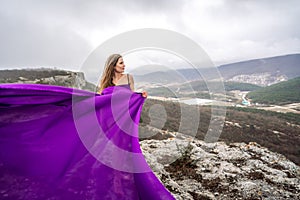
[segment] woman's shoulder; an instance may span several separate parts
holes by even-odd
[[[129,73],[125,74],[130,78],[133,79],[133,75]]]
[[[127,76],[125,77],[129,80],[133,80],[133,75],[129,73],[125,73],[122,75]]]

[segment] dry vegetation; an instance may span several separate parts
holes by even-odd
[[[300,165],[300,145],[299,147],[300,139],[300,124],[299,122],[300,116],[296,114],[285,114],[268,111],[256,111],[249,109],[227,108],[226,118],[222,133],[218,141],[223,141],[227,143],[238,142],[256,142],[263,146],[268,148],[272,151],[280,153],[284,155],[289,159],[299,165]],[[141,126],[149,124],[150,119],[147,113],[151,105],[158,104],[163,105],[167,113],[167,120],[162,130],[178,131],[182,109],[200,109],[200,121],[196,138],[203,140],[207,132],[211,117],[211,107],[207,106],[200,107],[184,105],[181,109],[178,103],[170,102],[164,102],[156,100],[152,100],[148,99],[143,108]],[[193,120],[186,120],[192,123]],[[192,134],[187,131],[185,134]]]

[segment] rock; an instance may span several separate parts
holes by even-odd
[[[155,127],[146,125],[147,126],[139,126],[139,136],[140,140],[147,139],[164,140],[170,138],[175,138],[176,136],[181,137],[181,135],[176,133],[177,132],[172,132],[165,130],[163,130],[156,128]]]
[[[282,155],[270,151],[254,142],[247,143],[234,143],[227,145],[223,142],[209,143],[185,137],[181,139],[174,137],[163,140],[156,140],[150,139],[141,141],[140,143],[146,159],[153,170],[169,190],[178,199],[263,199],[299,199],[300,191],[300,167],[287,159]]]

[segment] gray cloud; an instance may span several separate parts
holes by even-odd
[[[88,1],[79,0],[71,1],[66,0],[56,1],[41,1],[27,0],[21,1],[5,1],[0,2],[0,22],[1,26],[0,35],[0,68],[12,68],[26,66],[32,67],[37,66],[53,66],[74,69],[78,68],[91,51],[106,39],[122,32],[138,28],[166,28],[186,35],[201,44],[215,62],[220,63],[232,62],[245,59],[300,52],[300,29],[298,25],[300,1],[294,0],[280,1],[254,0],[221,0],[207,1],[187,0],[173,1],[165,0],[161,1],[157,0],[151,1],[144,0],[136,1],[123,1],[119,0],[105,1],[92,0]]]
[[[160,11],[177,8],[174,3],[170,8],[166,1],[115,1],[68,1],[2,1],[0,9],[0,21],[1,25],[0,40],[1,45],[0,50],[0,67],[5,68],[9,67],[28,66],[37,66],[41,65],[48,66],[69,67],[73,68],[80,65],[88,54],[93,49],[88,38],[80,34],[81,31],[87,32],[97,30],[104,33],[108,29],[122,24],[125,16],[134,16],[141,13],[146,15],[150,13],[154,14]]]
[[[74,65],[79,65],[78,63],[83,62],[77,57],[89,53],[90,47],[85,39],[75,34],[68,29],[59,26],[55,27],[49,27],[36,23],[19,19],[9,20],[9,24],[1,18],[1,24],[2,28],[1,35],[0,61],[1,67],[7,67],[11,66],[15,67],[22,66],[53,66],[68,67]]]

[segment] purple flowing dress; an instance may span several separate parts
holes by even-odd
[[[97,200],[108,199],[132,200],[137,199],[174,199],[170,192],[166,189],[154,174],[146,162],[141,151],[138,138],[138,126],[144,99],[141,94],[132,92],[128,87],[114,86],[106,88],[101,95],[86,91],[58,86],[31,84],[0,84],[0,199],[57,199],[66,200],[93,199]]]

